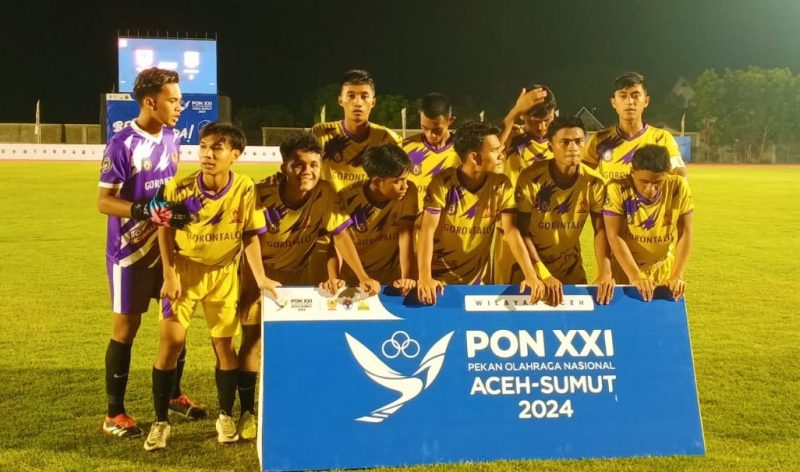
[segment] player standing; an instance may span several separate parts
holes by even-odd
[[[417,286],[419,301],[428,304],[435,303],[437,294],[443,292],[443,284],[481,284],[487,279],[491,246],[498,220],[501,221],[505,236],[526,277],[520,287],[531,286],[533,303],[542,296],[543,285],[536,275],[516,224],[516,210],[510,180],[503,173],[504,157],[501,143],[498,137],[499,129],[487,123],[474,122],[463,125],[456,134],[454,145],[462,163],[459,167],[448,169],[435,176],[428,189],[420,233],[418,258],[419,276]]]
[[[347,229],[353,223],[341,209],[338,196],[329,182],[319,179],[322,166],[321,147],[316,137],[309,133],[302,133],[289,137],[281,143],[280,150],[283,161],[281,171],[256,184],[257,209],[265,216],[266,230],[260,236],[261,260],[265,274],[284,285],[316,285],[322,282],[325,289],[335,294],[342,282],[338,275],[338,264],[326,265],[326,257],[315,257],[315,246],[322,237],[331,236],[335,246],[348,264],[354,266],[363,290],[371,294],[377,293],[380,285],[365,273]],[[242,341],[239,352],[240,365],[239,392],[242,413],[238,423],[238,431],[244,439],[251,439],[256,436],[255,395],[261,356],[261,305],[260,292],[251,271],[245,268],[242,274],[242,291],[239,306],[242,328]]]
[[[558,107],[554,93],[545,85],[532,85],[522,91],[516,102],[503,121],[503,131],[500,136],[505,145],[506,160],[505,173],[511,179],[512,185],[515,185],[520,172],[535,162],[552,158],[553,154],[548,145],[547,131],[550,124],[555,119]],[[523,126],[515,124],[520,118],[525,122]]]
[[[363,70],[350,70],[345,73],[341,81],[338,102],[344,112],[344,119],[340,121],[318,123],[310,130],[321,142],[323,149],[323,161],[322,178],[330,182],[336,191],[353,182],[365,179],[366,175],[361,166],[361,159],[365,150],[369,147],[384,144],[399,144],[399,138],[392,130],[369,121],[370,113],[376,104],[376,90],[374,80],[368,72]]]
[[[632,158],[637,149],[648,144],[653,144],[666,147],[669,155],[671,172],[686,177],[687,173],[685,165],[674,137],[666,130],[648,125],[642,116],[650,101],[644,76],[636,72],[627,72],[616,78],[610,102],[618,116],[618,124],[595,133],[586,145],[584,160],[587,165],[598,170],[602,177],[608,181],[625,177],[630,173]]]
[[[605,196],[605,183],[595,171],[581,163],[585,134],[583,123],[577,116],[557,117],[551,124],[547,134],[553,159],[537,162],[525,169],[520,175],[516,188],[515,196],[518,209],[518,222],[529,252],[537,260],[536,266],[546,289],[546,296],[550,304],[559,305],[563,297],[562,283],[573,284],[587,284],[587,278],[583,265],[580,242],[580,235],[588,218],[591,222],[595,234],[594,241],[595,254],[598,267],[598,276],[595,282],[598,286],[597,301],[601,304],[609,303],[613,294],[614,282],[611,273],[610,251],[607,240],[602,215]],[[522,273],[512,274],[511,283],[521,281]]]
[[[345,187],[339,194],[345,214],[349,214],[352,224],[349,229],[365,271],[382,284],[392,285],[404,294],[415,287],[417,275],[413,244],[414,240],[414,223],[418,214],[417,188],[410,180],[410,171],[414,165],[407,154],[399,146],[388,144],[367,149],[363,159],[363,166],[368,176],[368,180],[357,182]],[[358,281],[350,268],[344,268],[342,277],[349,285]]]
[[[423,98],[419,113],[422,132],[403,141],[402,148],[408,155],[412,164],[411,170],[408,175],[408,180],[414,184],[418,191],[418,207],[421,208],[429,183],[433,177],[445,169],[459,166],[461,162],[453,147],[454,134],[450,128],[456,119],[452,113],[452,106],[448,97],[440,93],[430,93]]]
[[[693,203],[689,185],[685,179],[670,173],[670,154],[666,147],[654,145],[646,145],[636,150],[632,158],[632,170],[629,176],[608,183],[606,202],[604,206],[604,219],[610,246],[616,258],[612,270],[618,283],[630,283],[636,286],[645,301],[651,300],[656,286],[666,285],[676,300],[684,295],[686,284],[683,278],[691,247],[693,223]]]
[[[188,213],[179,205],[173,206],[155,197],[159,189],[175,175],[180,152],[178,135],[174,129],[182,109],[178,73],[152,67],[139,73],[135,81],[133,93],[140,107],[139,115],[125,128],[110,139],[105,149],[101,167],[98,198],[99,211],[108,216],[106,256],[113,315],[111,338],[105,355],[106,387],[108,410],[102,426],[103,432],[119,437],[135,437],[142,434],[142,430],[126,412],[124,403],[130,367],[132,346],[141,322],[141,315],[148,310],[150,298],[156,298],[163,278],[156,236],[156,225],[182,225],[188,222]],[[174,410],[188,417],[203,417],[206,413],[179,392],[185,354],[184,350],[180,356],[176,385],[170,405]]]
[[[255,186],[250,178],[235,173],[230,169],[245,148],[245,134],[233,125],[214,122],[201,129],[199,152],[201,169],[166,185],[165,196],[166,200],[184,202],[193,214],[193,221],[178,232],[170,228],[159,228],[158,240],[163,264],[164,282],[162,288],[162,318],[159,324],[159,349],[152,373],[152,389],[156,419],[144,444],[144,450],[151,451],[165,448],[171,431],[168,415],[169,394],[176,377],[178,357],[185,343],[188,326],[198,305],[202,305],[216,358],[215,376],[220,412],[216,424],[219,443],[235,442],[240,438],[232,414],[239,377],[239,365],[232,338],[239,325],[237,310],[239,295],[239,258],[242,251],[251,264],[258,287],[275,295],[276,282],[267,278],[260,263],[260,248],[258,234],[266,230],[262,213],[256,210]]]

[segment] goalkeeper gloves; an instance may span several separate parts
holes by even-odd
[[[131,209],[131,215],[134,220],[140,221],[147,220],[151,221],[157,225],[181,229],[186,225],[192,221],[192,215],[183,203],[173,203],[169,202],[164,199],[164,186],[161,186],[154,197],[148,201],[133,202]]]

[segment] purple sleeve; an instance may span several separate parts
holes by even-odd
[[[243,234],[244,237],[249,237],[254,235],[256,236],[260,236],[268,231],[266,226],[252,230],[245,231]]]
[[[348,218],[346,221],[332,231],[330,232],[331,236],[335,236],[343,231],[353,224],[353,223],[352,219]]]
[[[104,151],[104,155],[101,165],[101,171],[99,185],[106,188],[118,188],[130,175],[130,154],[122,139],[112,139],[107,145]]]

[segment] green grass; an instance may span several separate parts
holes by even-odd
[[[141,440],[128,441],[106,437],[98,432],[105,404],[103,359],[110,332],[110,317],[104,259],[105,218],[95,210],[98,164],[0,162],[0,208],[4,209],[0,233],[0,385],[0,470],[257,470],[258,462],[253,442],[224,447],[216,443],[213,421],[177,422],[169,449],[156,455],[144,453]],[[800,370],[797,366],[800,341],[800,290],[795,286],[800,272],[800,211],[796,193],[800,186],[800,167],[692,167],[689,171],[696,204],[694,245],[687,276],[689,316],[707,451],[706,456],[611,460],[510,462],[411,468],[415,470],[686,470],[800,470]],[[129,412],[149,425],[152,416],[150,373],[157,345],[157,321],[154,308],[144,319],[135,347],[127,401]],[[184,387],[194,398],[214,411],[213,356],[202,322],[191,330]],[[241,164],[237,170],[260,178],[275,167]]]

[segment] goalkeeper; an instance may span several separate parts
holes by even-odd
[[[142,430],[126,412],[124,402],[131,359],[132,344],[141,322],[141,315],[148,310],[150,299],[158,297],[162,282],[162,271],[157,240],[157,226],[182,227],[190,221],[190,216],[183,204],[171,205],[162,199],[164,185],[175,176],[179,153],[179,134],[174,129],[182,110],[178,73],[153,67],[140,72],[134,84],[134,95],[141,109],[138,117],[110,139],[104,152],[99,181],[98,208],[101,213],[108,215],[106,257],[113,318],[111,338],[105,356],[105,375],[108,409],[101,430],[114,437],[134,437],[142,435]],[[179,389],[185,351],[179,363],[178,378],[169,403],[171,410],[189,418],[205,417],[205,411],[190,401]]]

